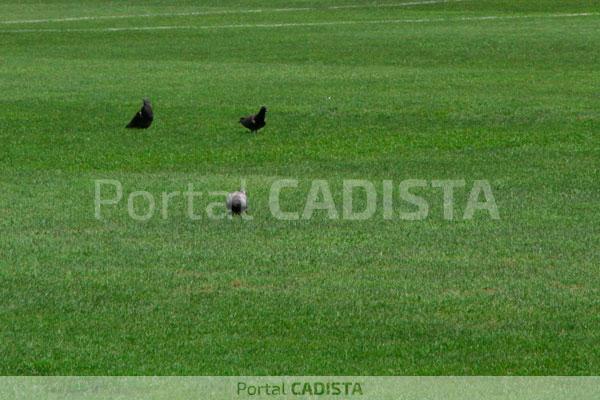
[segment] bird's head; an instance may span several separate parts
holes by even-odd
[[[262,106],[260,109],[259,113],[257,115],[260,119],[264,119],[265,116],[267,111],[267,107],[266,106]]]
[[[143,100],[143,104],[146,105],[150,105],[151,107],[151,102],[148,98],[144,98]]]

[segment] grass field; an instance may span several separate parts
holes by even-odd
[[[6,1],[0,8],[0,374],[145,375],[380,375],[549,375],[600,375],[600,3],[589,0],[484,0],[408,5],[399,0],[181,1],[29,1]],[[443,219],[441,189],[424,188],[420,193],[432,205],[429,217],[424,221],[384,220],[380,210],[370,221],[329,220],[323,211],[310,220],[278,221],[268,210],[270,184],[281,177],[299,179],[299,189],[286,191],[286,209],[302,210],[312,179],[327,179],[341,213],[341,184],[344,179],[368,179],[382,192],[382,180],[427,179],[465,179],[468,188],[456,190],[456,214],[461,217],[472,181],[489,180],[501,215],[500,221],[479,212],[473,220]],[[183,199],[174,200],[169,217],[139,222],[128,217],[126,201],[103,209],[103,220],[94,219],[94,182],[97,178],[120,180],[125,196],[134,191],[183,191],[190,182],[200,191],[233,191],[246,179],[253,220],[189,220]],[[144,98],[152,98],[157,119],[150,130],[133,132],[123,129]],[[244,131],[236,121],[264,104],[268,105],[267,127],[255,137]]]

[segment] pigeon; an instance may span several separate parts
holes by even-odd
[[[240,215],[246,211],[248,207],[248,202],[246,193],[244,190],[242,190],[231,193],[228,194],[226,204],[229,214]]]
[[[251,131],[251,132],[255,133],[266,125],[265,117],[267,110],[266,106],[262,106],[258,114],[240,118],[240,124]]]
[[[153,115],[152,106],[150,100],[144,98],[143,105],[140,111],[136,113],[131,122],[125,127],[132,129],[145,129],[150,127],[153,121]]]

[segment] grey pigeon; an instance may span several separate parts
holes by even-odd
[[[151,101],[147,99],[143,99],[143,105],[140,111],[136,113],[132,120],[126,127],[132,129],[145,129],[150,127],[153,121],[153,113]]]
[[[265,118],[267,110],[266,106],[262,106],[259,111],[256,115],[252,115],[245,117],[240,118],[240,124],[254,133],[261,129],[266,125]]]
[[[227,208],[230,214],[240,215],[246,211],[248,207],[248,202],[246,193],[243,189],[232,193],[229,193],[227,197],[227,203],[226,201]]]

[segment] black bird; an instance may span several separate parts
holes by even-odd
[[[143,105],[140,111],[136,113],[131,122],[125,128],[138,129],[145,129],[150,127],[153,121],[153,112],[151,102],[147,99],[143,99]]]
[[[254,133],[263,128],[266,124],[265,117],[267,110],[266,106],[262,106],[259,111],[256,115],[252,115],[245,117],[240,118],[240,124]]]

